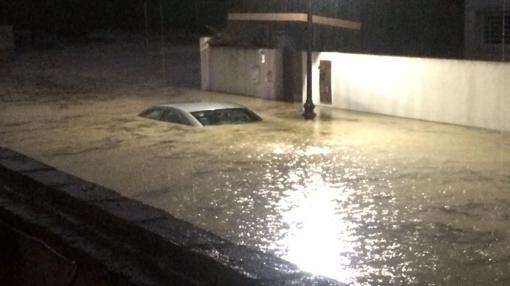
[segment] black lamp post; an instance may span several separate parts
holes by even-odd
[[[312,9],[312,0],[308,0],[307,4],[308,8],[307,15],[307,83],[306,100],[304,105],[304,109],[303,116],[306,120],[310,120],[315,118],[316,114],[314,111],[315,106],[313,102],[312,93],[312,59],[313,37],[313,32]]]

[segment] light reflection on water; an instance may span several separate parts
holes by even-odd
[[[77,111],[78,119],[57,121],[53,132],[48,132],[48,123],[42,128],[38,124],[45,120],[2,128],[8,131],[0,139],[47,160],[49,164],[119,191],[235,242],[274,253],[295,263],[305,270],[357,285],[510,285],[510,163],[510,133],[502,135],[489,131],[336,111],[331,111],[331,118],[314,122],[303,122],[291,105],[264,104],[260,109],[266,112],[264,122],[256,125],[196,130],[129,118],[120,109],[119,122],[112,124],[110,115],[91,123],[88,115],[97,111],[95,107]],[[42,114],[54,121],[53,109],[49,109]],[[18,114],[35,114],[30,109]],[[108,110],[119,110],[113,105]],[[138,111],[142,105],[132,109]]]
[[[263,175],[244,174],[246,191],[235,194],[247,221],[253,221],[257,216],[257,222],[234,234],[239,242],[272,252],[292,262],[305,271],[329,277],[351,285],[434,285],[465,282],[463,260],[476,259],[478,250],[497,245],[500,238],[486,231],[449,225],[456,222],[437,218],[437,212],[431,211],[432,201],[447,197],[447,191],[434,192],[445,187],[439,185],[441,170],[422,169],[415,164],[407,171],[396,163],[382,167],[377,159],[369,160],[362,153],[343,146],[320,144],[267,143],[259,146],[257,159],[265,162]],[[229,182],[232,191],[241,187],[237,182],[239,177],[227,174],[224,180]],[[246,203],[246,196],[253,202],[266,203],[264,214],[258,213],[256,205]],[[455,185],[452,192],[457,196],[459,190],[467,191],[461,186]],[[456,247],[455,254],[449,253],[452,247]],[[459,175],[451,172],[446,178]],[[452,189],[452,185],[446,184],[448,190]],[[454,278],[449,272],[458,273]],[[462,177],[465,171],[458,171]]]
[[[356,180],[366,175],[363,168],[345,168],[342,175],[336,173],[335,166],[339,162],[329,147],[309,145],[299,146],[280,144],[273,144],[269,150],[273,150],[273,156],[266,177],[270,183],[275,180],[280,181],[281,194],[275,206],[275,211],[280,215],[280,219],[273,228],[277,233],[278,240],[272,241],[268,248],[284,258],[292,262],[305,271],[335,279],[341,282],[352,284],[368,270],[359,268],[357,264],[359,243],[357,230],[360,226],[351,217],[370,213],[370,206],[359,208],[359,204],[352,204],[361,193],[373,190],[372,186],[366,184],[362,185],[362,189],[356,189],[349,186],[348,181]],[[280,161],[291,162],[286,175],[273,171],[279,168]],[[367,249],[378,246],[366,245]]]
[[[355,274],[351,266],[351,261],[350,257],[355,255],[353,236],[353,229],[356,225],[349,221],[347,216],[338,209],[337,201],[344,199],[349,193],[343,188],[330,188],[323,180],[320,173],[315,173],[308,184],[291,191],[279,202],[277,208],[281,214],[283,223],[288,224],[288,229],[282,231],[282,240],[274,242],[274,248],[280,248],[285,250],[284,258],[293,262],[302,269],[309,272],[330,277],[343,282],[351,282]]]

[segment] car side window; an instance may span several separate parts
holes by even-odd
[[[179,111],[172,109],[166,109],[164,113],[162,119],[162,121],[181,124],[190,125],[189,123]]]
[[[243,108],[231,108],[233,109],[228,109],[208,110],[204,111],[192,112],[190,113],[204,126],[212,125],[231,124],[229,123],[235,124],[253,122],[260,121],[262,120],[259,116],[247,109]]]
[[[142,115],[143,116],[147,118],[156,120],[160,120],[163,113],[163,109],[159,108],[153,108],[144,112]]]
[[[229,114],[229,121],[235,123],[249,122],[253,120],[250,117],[244,110],[240,109],[233,109],[235,110],[231,110]]]

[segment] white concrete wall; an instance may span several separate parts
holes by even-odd
[[[313,93],[314,101],[317,105],[321,105],[319,101],[319,74],[318,69],[320,60],[332,60],[332,84],[333,102],[331,106],[345,109],[448,123],[493,129],[510,131],[510,64],[493,62],[449,60],[365,55],[338,53],[319,53],[314,55]],[[306,98],[304,86],[303,98]]]
[[[476,127],[510,131],[510,63],[401,57],[381,56],[325,52],[313,54],[313,95],[315,104],[320,105],[319,76],[318,67],[321,60],[332,60],[332,87],[333,103],[329,106],[351,110]],[[249,49],[229,47],[209,47],[203,40],[201,44],[202,66],[202,89],[253,96],[270,99],[278,99],[283,89],[282,54],[280,50],[262,49]],[[303,80],[303,101],[306,97],[306,80]],[[302,67],[306,66],[304,53]],[[305,79],[306,68],[302,70]]]
[[[201,71],[201,89],[205,90],[209,90],[210,88],[210,49],[209,42],[211,38],[209,37],[204,37],[200,38],[200,43],[199,45],[200,49]]]
[[[271,49],[249,49],[229,47],[212,47],[205,44],[204,39],[201,40],[202,89],[207,90],[223,92],[253,96],[270,99],[277,99],[282,93],[283,88],[282,69],[282,54],[281,50]]]

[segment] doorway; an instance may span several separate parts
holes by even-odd
[[[332,99],[331,78],[331,61],[320,61],[320,67],[319,65],[320,73],[320,103],[325,104],[332,104]]]
[[[301,51],[294,50],[287,48],[283,48],[283,96],[281,100],[292,102],[302,102],[303,98],[303,74],[302,55]]]

